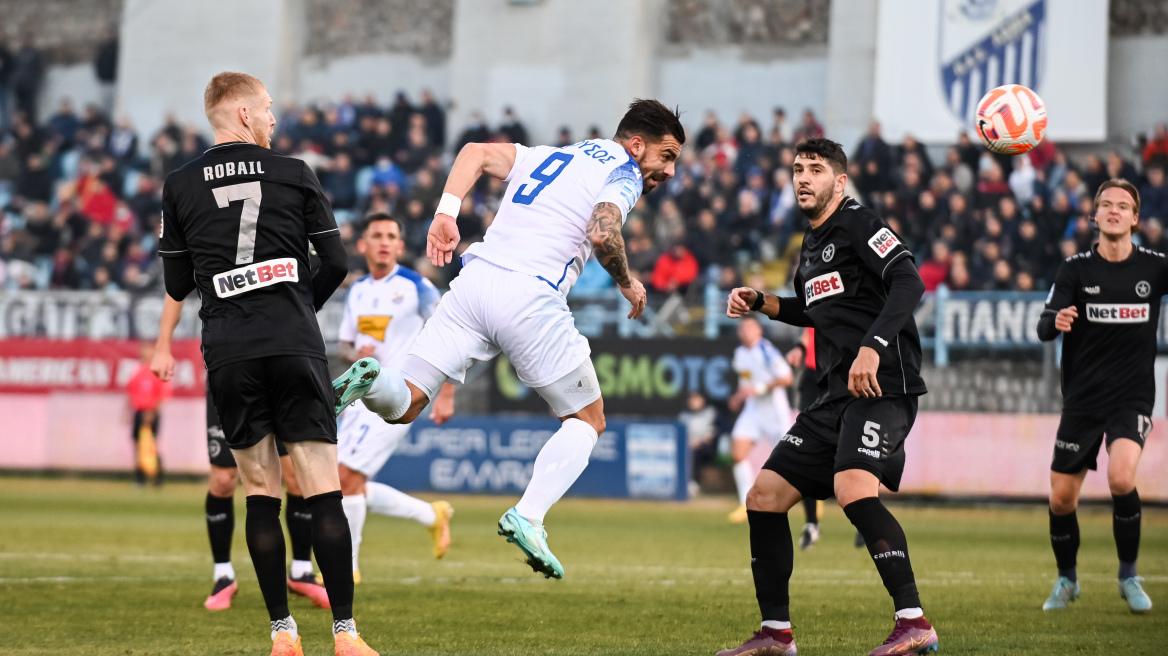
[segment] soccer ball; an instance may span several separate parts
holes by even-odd
[[[975,120],[976,130],[984,145],[995,153],[1013,155],[1025,153],[1037,145],[1043,139],[1047,124],[1047,114],[1045,104],[1032,89],[1016,84],[1009,84],[992,89],[978,102]]]

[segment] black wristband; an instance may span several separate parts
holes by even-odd
[[[763,306],[765,302],[765,293],[756,289],[754,290],[757,296],[750,309],[752,312],[756,312],[760,311]]]

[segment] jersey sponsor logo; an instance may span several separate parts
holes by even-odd
[[[1146,281],[1140,280],[1136,285],[1135,290],[1138,296],[1142,298],[1146,298],[1151,292],[1151,288],[1150,284]]]
[[[385,332],[393,317],[391,316],[374,316],[367,315],[358,317],[358,332],[369,336],[379,341],[384,341],[385,337]]]
[[[241,175],[250,175],[265,174],[262,168],[262,162],[256,161],[251,161],[247,162],[229,162],[203,167],[204,181],[210,181],[230,176]]]
[[[787,433],[780,438],[779,442],[786,442],[790,443],[795,446],[801,446],[803,442],[803,439],[797,436]]]
[[[1085,294],[1092,295],[1097,295],[1101,293],[1101,287],[1097,285],[1095,286],[1087,286],[1082,288],[1082,290]]]
[[[295,258],[279,258],[245,266],[213,276],[213,283],[217,297],[226,298],[279,283],[298,281],[298,266]]]
[[[817,277],[810,280],[805,283],[805,301],[807,305],[827,297],[844,292],[844,288],[840,274],[837,272],[831,272]]]
[[[1088,321],[1099,323],[1146,323],[1149,319],[1150,308],[1148,303],[1136,304],[1090,304],[1086,305]]]
[[[878,254],[880,258],[884,258],[893,248],[901,243],[892,231],[888,228],[881,228],[868,242],[869,246]]]
[[[829,262],[833,259],[835,252],[835,248],[834,244],[829,244],[824,247],[822,254],[822,260],[825,264]]]
[[[1056,448],[1077,453],[1080,451],[1080,445],[1073,442],[1069,442],[1061,440],[1056,440]]]

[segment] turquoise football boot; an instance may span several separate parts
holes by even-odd
[[[502,516],[498,524],[498,534],[506,537],[508,542],[516,544],[528,558],[526,562],[536,573],[543,573],[548,578],[563,579],[564,571],[559,561],[551,552],[546,541],[547,533],[542,523],[531,522],[519,515],[513,506]]]
[[[366,394],[380,373],[379,363],[369,356],[358,360],[342,375],[332,382],[334,397],[335,414],[338,415],[352,403]]]
[[[1059,576],[1049,597],[1043,605],[1043,610],[1061,609],[1067,607],[1068,603],[1072,602],[1079,598],[1080,594],[1080,584],[1076,581],[1072,581],[1068,578]]]
[[[1138,576],[1124,579],[1120,581],[1119,588],[1120,596],[1127,601],[1127,602],[1132,613],[1142,613],[1152,609],[1152,602],[1140,584],[1144,579]]]

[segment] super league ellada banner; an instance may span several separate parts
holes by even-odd
[[[692,391],[701,393],[711,402],[725,401],[736,389],[736,377],[731,366],[732,353],[737,345],[737,340],[663,339],[590,339],[592,358],[603,396],[606,416],[675,416],[685,408],[686,399]],[[498,357],[491,365],[491,411],[547,413],[547,405],[537,393],[519,381],[511,364],[505,357]]]
[[[535,459],[543,445],[560,427],[559,421],[551,417],[502,419],[494,416],[456,416],[440,427],[425,419],[415,422],[376,479],[402,490],[521,495],[531,478]],[[569,490],[568,495],[668,499],[686,499],[690,465],[683,426],[674,421],[631,421],[611,420],[592,451],[588,466]]]

